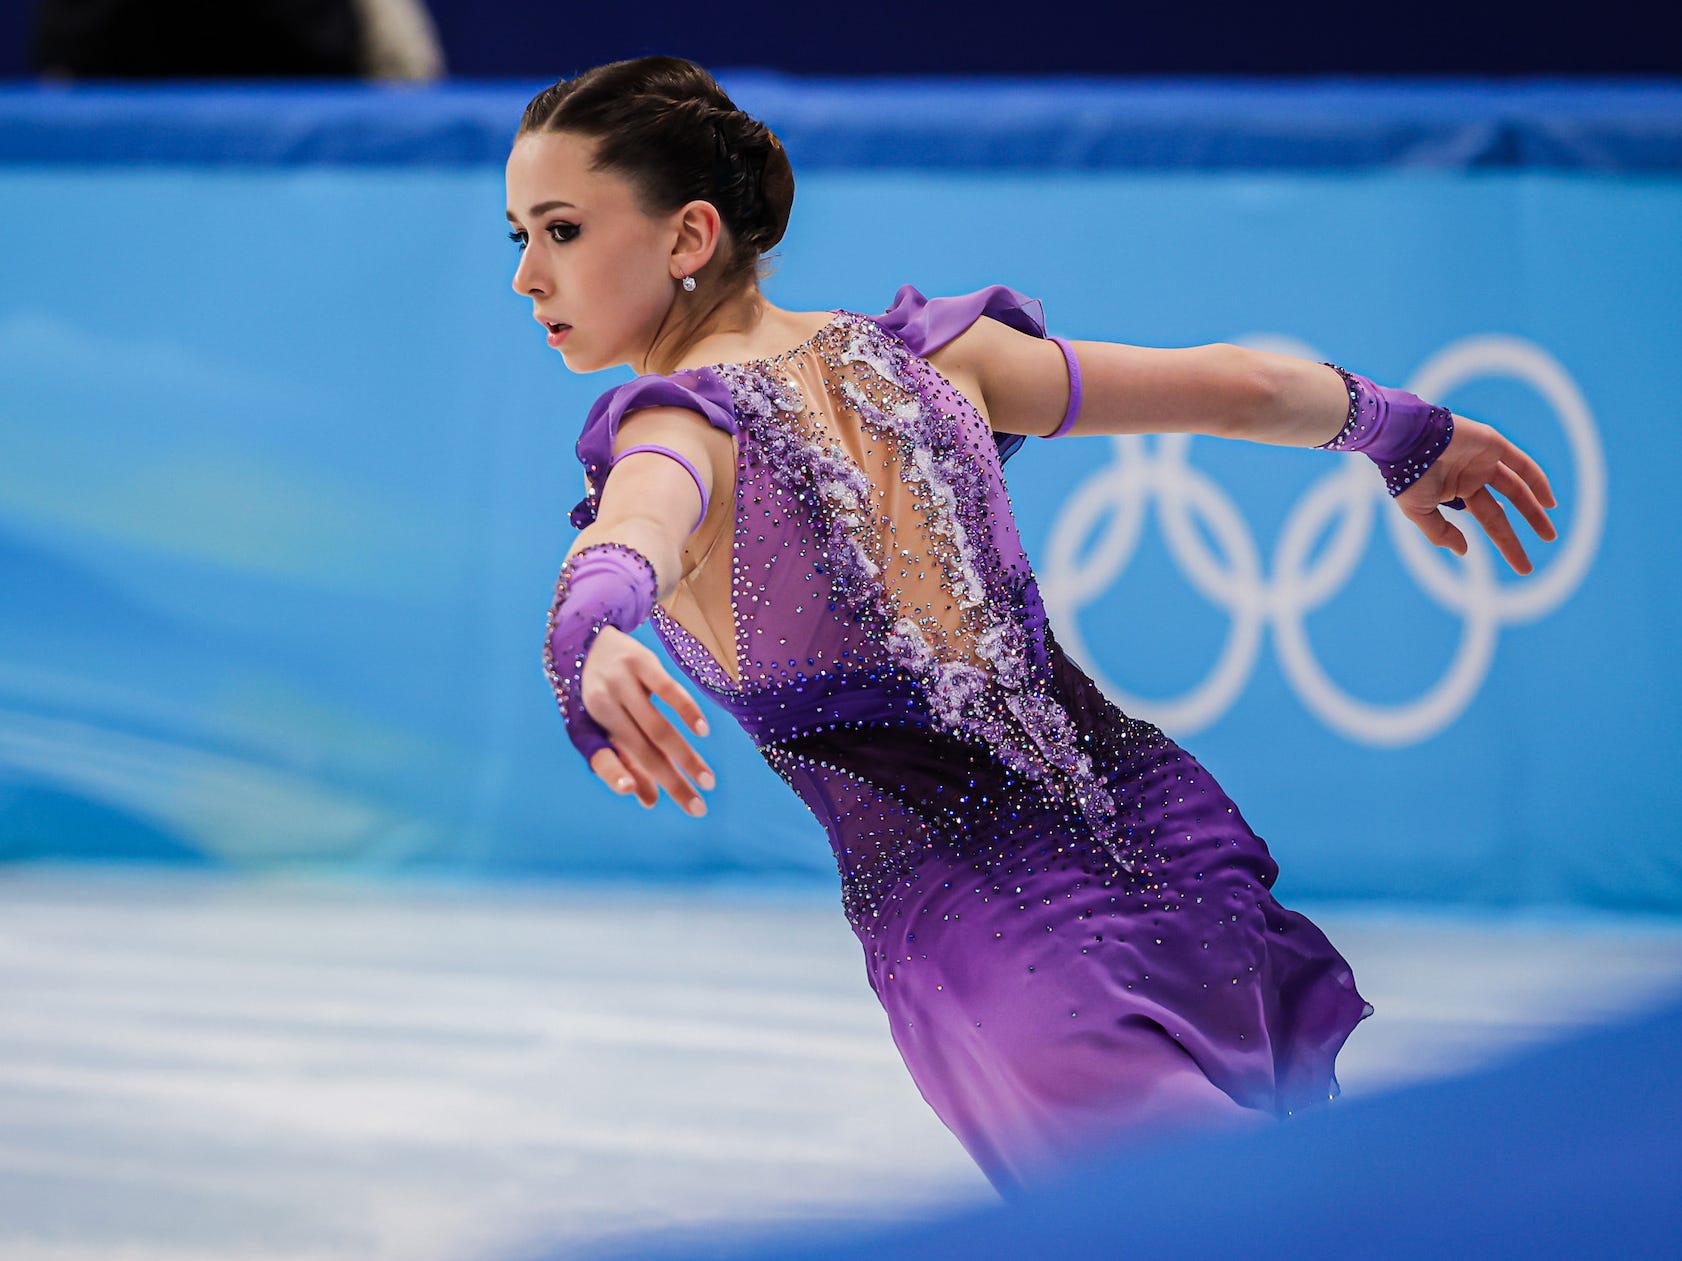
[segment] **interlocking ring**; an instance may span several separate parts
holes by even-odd
[[[1099,466],[1063,503],[1039,571],[1042,598],[1059,638],[1121,709],[1179,734],[1193,734],[1222,717],[1253,675],[1265,629],[1272,626],[1280,666],[1300,699],[1325,725],[1354,740],[1381,747],[1418,743],[1441,731],[1469,706],[1488,674],[1502,624],[1534,621],[1556,610],[1576,591],[1597,553],[1606,510],[1606,469],[1595,421],[1577,385],[1560,364],[1535,344],[1513,335],[1481,335],[1458,340],[1427,360],[1405,388],[1433,401],[1470,381],[1487,377],[1516,378],[1545,398],[1566,434],[1574,467],[1574,508],[1560,548],[1547,565],[1516,582],[1497,582],[1495,550],[1468,516],[1466,556],[1454,563],[1398,511],[1367,461],[1343,457],[1298,499],[1281,530],[1267,569],[1248,523],[1223,488],[1189,462],[1192,434],[1112,436],[1113,462]],[[1376,515],[1382,515],[1401,562],[1426,595],[1463,622],[1457,653],[1437,681],[1415,700],[1381,705],[1352,695],[1330,679],[1309,641],[1305,619],[1344,588],[1368,547]],[[1148,508],[1154,501],[1169,552],[1196,591],[1230,616],[1230,628],[1218,658],[1204,680],[1176,698],[1150,699],[1131,694],[1108,679],[1079,631],[1079,611],[1118,581],[1136,555]],[[1327,357],[1292,339],[1259,333],[1234,341],[1318,361]],[[1207,526],[1224,556],[1210,552],[1193,523],[1194,514]],[[1310,549],[1328,524],[1335,530],[1316,558]],[[1096,528],[1102,531],[1093,546],[1080,548]]]

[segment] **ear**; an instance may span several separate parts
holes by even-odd
[[[672,248],[671,259],[674,280],[679,278],[680,272],[695,275],[710,261],[721,245],[724,230],[721,217],[713,204],[703,200],[693,200],[680,209],[676,217],[676,237]]]

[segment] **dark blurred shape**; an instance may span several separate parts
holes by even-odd
[[[642,0],[633,11],[622,4],[562,5],[547,0],[356,0],[363,7],[418,12],[456,77],[554,80],[604,62],[650,53],[676,53],[714,70],[761,68],[803,75],[1052,75],[1457,76],[1682,76],[1682,39],[1663,35],[1668,10],[1640,0],[1608,0],[1547,15],[1511,4],[1469,5],[1462,0],[1413,0],[1404,12],[1334,0],[1301,0],[1287,7],[1223,0],[1199,5],[1169,4],[1118,5],[1104,0],[1072,0],[1045,14],[993,21],[970,0],[922,0],[875,21],[872,10],[849,13],[848,36],[837,39],[834,12],[777,0],[737,0],[723,10],[675,0]],[[0,77],[24,72],[27,3],[0,3]],[[246,21],[236,11],[275,8],[275,0],[197,9],[202,24]],[[190,8],[180,0],[118,6],[166,13]],[[409,57],[410,72],[389,77],[426,78],[427,57]],[[43,0],[54,8],[81,9],[86,5]]]
[[[211,5],[199,0],[38,0],[34,68],[47,76],[115,78],[190,77],[356,76],[361,72],[362,27],[355,0],[240,0],[232,4]]]
[[[340,78],[431,79],[443,73],[443,63],[435,29],[421,0],[241,0],[214,5],[202,0],[37,0],[31,68],[48,78]]]

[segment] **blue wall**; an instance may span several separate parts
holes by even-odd
[[[358,160],[367,112],[332,162],[270,161],[279,142],[255,120],[246,161],[226,151],[239,104],[181,111],[165,156],[75,147],[19,156],[75,110],[133,120],[120,98],[0,93],[0,382],[0,859],[71,855],[364,869],[698,877],[747,870],[835,880],[823,831],[719,710],[703,749],[721,777],[706,820],[639,808],[602,787],[567,743],[539,666],[544,611],[583,480],[571,448],[588,403],[621,375],[570,377],[511,290],[500,169],[483,154],[418,146],[398,160]],[[1558,160],[1478,169],[1359,156],[1348,168],[1275,161],[934,169],[831,161],[791,141],[801,185],[771,297],[790,308],[881,310],[905,281],[934,296],[1002,282],[1042,298],[1054,332],[1160,346],[1238,339],[1332,359],[1494,423],[1542,461],[1559,495],[1560,542],[1527,541],[1538,572],[1518,579],[1478,542],[1465,562],[1422,548],[1361,458],[1183,437],[1028,444],[1008,465],[1011,493],[1060,635],[1122,705],[1158,720],[1214,770],[1282,862],[1281,896],[1565,902],[1682,912],[1678,713],[1682,676],[1670,638],[1682,618],[1671,487],[1682,444],[1670,415],[1682,390],[1682,164],[1663,156],[1608,172]],[[442,92],[415,106],[457,139],[486,103]],[[1645,135],[1675,134],[1682,110],[1663,104]],[[832,120],[843,153],[869,118]],[[1217,100],[1186,131],[1220,130]]]

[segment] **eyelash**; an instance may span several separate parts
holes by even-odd
[[[578,225],[564,222],[558,222],[550,225],[546,229],[558,243],[565,243],[574,239],[578,236],[580,230]],[[512,230],[508,234],[510,240],[514,242],[522,253],[526,247],[527,241],[525,233],[518,230]],[[556,237],[553,235],[559,231],[567,231],[568,235]]]

